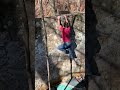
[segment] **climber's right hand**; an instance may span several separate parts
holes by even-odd
[[[56,17],[59,19],[60,19],[60,16]]]

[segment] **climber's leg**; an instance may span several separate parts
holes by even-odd
[[[71,54],[72,59],[73,58],[77,58],[75,51],[76,44],[71,43],[71,48],[70,46]]]
[[[69,50],[69,57],[72,58],[72,59],[77,58],[77,57],[73,49],[70,47]]]
[[[70,42],[66,42],[64,45],[66,55],[67,54],[69,54],[69,48],[71,47],[71,43]]]
[[[65,51],[65,47],[64,49],[65,44],[64,43],[58,46],[58,50],[66,52]]]
[[[72,45],[71,42],[67,42],[66,45],[66,50],[70,51],[69,52],[69,57],[73,59],[73,58],[77,58],[75,54],[74,50],[71,45]]]

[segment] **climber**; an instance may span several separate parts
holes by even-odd
[[[58,27],[60,31],[61,31],[63,44],[59,45],[58,48],[59,50],[65,52],[65,53],[70,55],[68,56],[72,59],[77,58],[71,46],[71,41],[70,37],[71,39],[70,35],[71,31],[70,24],[68,20],[66,15],[65,15],[62,17],[58,16],[57,19],[58,17]]]

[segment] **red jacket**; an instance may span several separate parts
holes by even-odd
[[[62,38],[63,42],[70,42],[71,41],[70,38],[70,29],[71,31],[70,27],[66,27],[68,28],[61,26],[59,27],[61,28],[59,28],[62,33]]]

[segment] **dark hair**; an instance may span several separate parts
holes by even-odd
[[[70,26],[69,22],[67,23],[68,22],[64,22],[64,27],[69,27]]]
[[[67,23],[64,18],[60,20],[60,25],[64,26],[65,27],[69,27],[70,26],[69,19]]]

